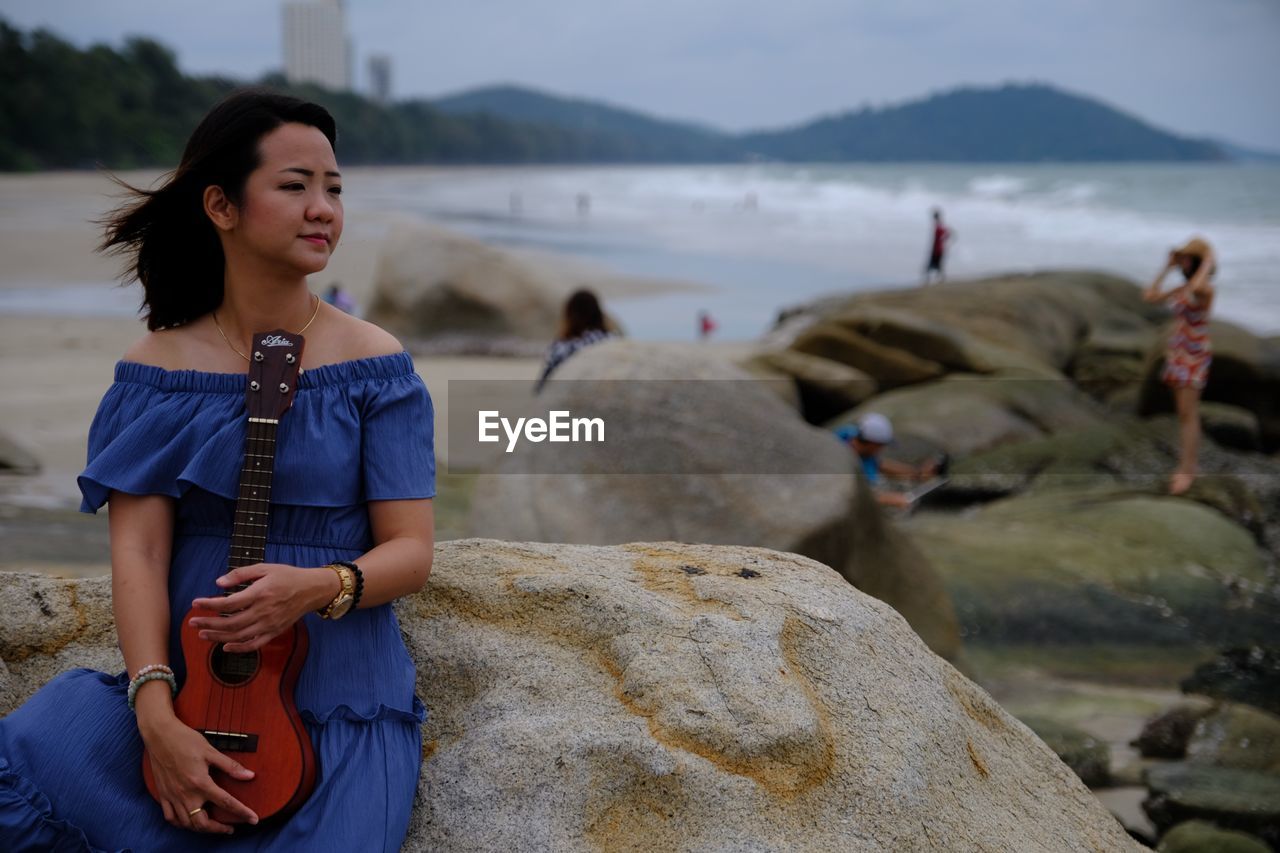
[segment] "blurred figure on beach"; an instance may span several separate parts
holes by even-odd
[[[1176,495],[1186,493],[1196,478],[1201,430],[1199,415],[1200,397],[1207,382],[1212,356],[1212,348],[1208,332],[1209,318],[1215,294],[1212,279],[1216,272],[1216,259],[1212,248],[1203,238],[1195,237],[1170,252],[1164,266],[1143,295],[1147,302],[1168,303],[1174,314],[1174,323],[1167,345],[1161,380],[1172,390],[1180,428],[1179,464],[1169,482],[1169,493]],[[1163,290],[1164,279],[1175,269],[1182,273],[1184,283],[1167,291]]]
[[[336,282],[331,284],[324,297],[324,301],[329,304],[348,314],[354,314],[356,308],[356,304],[350,295],[343,289],[339,283]]]
[[[924,273],[923,285],[927,286],[932,283],[933,273],[937,273],[938,283],[945,283],[944,262],[948,244],[956,239],[955,232],[944,225],[941,208],[934,208],[932,212],[933,228],[929,258]]]
[[[590,214],[591,206],[591,197],[589,193],[581,192],[576,195],[576,207],[577,213],[580,218],[585,218]]]
[[[558,366],[579,350],[606,340],[613,336],[609,322],[605,316],[596,295],[591,290],[581,289],[572,294],[565,303],[558,337],[549,348],[544,366],[535,388],[535,394],[540,392],[551,374]]]
[[[707,311],[703,310],[698,312],[697,318],[698,336],[700,341],[708,341],[717,328],[717,324]]]
[[[894,442],[894,431],[890,419],[883,414],[871,412],[863,415],[856,423],[842,426],[836,430],[836,436],[857,455],[864,474],[874,491],[877,502],[882,505],[908,510],[913,502],[906,493],[885,488],[884,477],[917,482],[928,480],[937,474],[939,465],[935,459],[918,466],[885,457],[883,451]]]

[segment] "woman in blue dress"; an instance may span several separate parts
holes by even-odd
[[[390,603],[423,587],[432,566],[434,471],[432,409],[425,387],[398,342],[382,330],[326,304],[308,291],[306,276],[324,269],[344,227],[333,118],[321,107],[279,95],[242,90],[217,105],[194,131],[178,168],[158,190],[142,191],[108,220],[105,247],[123,252],[142,286],[149,333],[123,356],[90,430],[88,466],[79,479],[86,512],[110,503],[113,609],[126,672],[117,676],[84,669],[63,673],[0,723],[0,850],[398,850],[406,833],[418,780],[422,707],[414,693],[415,674]],[[192,620],[204,638],[235,652],[254,650],[298,620],[305,620],[311,644],[294,696],[320,765],[316,787],[303,806],[283,823],[254,828],[257,816],[216,783],[211,767],[243,780],[252,774],[174,716],[172,687],[185,681],[179,625],[194,603],[228,614]],[[246,430],[244,400],[250,335],[275,328],[305,333],[304,367],[292,408],[281,419],[265,562],[228,571],[228,549]],[[159,802],[148,794],[141,771],[144,744],[155,776]],[[223,822],[209,816],[216,805],[237,817]],[[352,608],[352,580],[363,582]]]

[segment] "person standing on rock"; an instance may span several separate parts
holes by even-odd
[[[571,294],[564,307],[560,328],[557,338],[549,348],[544,366],[535,388],[535,394],[541,392],[551,373],[573,354],[586,347],[608,340],[612,335],[608,328],[609,324],[593,291],[582,289]]]
[[[939,284],[945,282],[944,260],[948,244],[956,238],[955,232],[943,224],[941,208],[934,208],[932,212],[933,226],[929,258],[925,268],[923,285],[928,286],[931,282],[932,274],[937,272]]]
[[[124,354],[90,429],[87,466],[78,479],[85,513],[109,503],[113,611],[126,671],[117,675],[76,668],[56,677],[0,722],[0,850],[398,851],[406,835],[419,779],[423,706],[415,695],[416,673],[390,603],[423,588],[433,561],[434,466],[431,400],[408,355],[391,335],[326,303],[307,288],[307,276],[324,270],[343,231],[342,180],[335,161],[336,123],[323,107],[278,94],[243,89],[224,98],[196,127],[177,168],[158,189],[139,190],[106,220],[105,248],[123,253],[143,289],[148,333]],[[279,680],[272,686],[293,692],[299,745],[309,741],[317,768],[313,790],[288,778],[270,782],[300,787],[301,806],[267,825],[227,789],[257,778],[243,763],[248,752],[269,755],[279,738],[255,732],[253,707],[219,708],[218,723],[186,723],[174,710],[179,690],[219,678],[215,660],[235,657],[249,683],[272,669],[256,651],[301,622],[310,643],[294,686]],[[269,415],[251,424],[245,400],[256,389],[247,372],[254,362],[287,362],[303,367],[276,435]],[[268,497],[260,497],[249,458],[275,460]],[[187,668],[182,631],[194,631],[211,651]],[[243,566],[230,549],[235,544],[266,559]],[[143,761],[151,769],[155,800],[144,785]]]
[[[1143,294],[1147,302],[1170,304],[1174,313],[1174,324],[1167,345],[1161,380],[1172,389],[1179,423],[1180,445],[1178,466],[1170,480],[1169,493],[1176,495],[1183,494],[1190,488],[1197,474],[1198,454],[1201,436],[1199,405],[1201,394],[1207,382],[1212,356],[1208,327],[1215,291],[1212,281],[1216,271],[1216,260],[1213,250],[1204,239],[1196,237],[1170,252],[1163,268]],[[1168,291],[1163,290],[1164,280],[1175,268],[1183,274],[1184,283]]]

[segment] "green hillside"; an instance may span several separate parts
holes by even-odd
[[[1171,135],[1102,103],[1042,85],[1008,85],[993,89],[963,88],[900,106],[856,112],[822,119],[791,130],[754,133],[739,138],[748,151],[787,161],[927,161],[952,162],[1200,161],[1228,159],[1218,144]]]
[[[771,160],[802,162],[992,162],[1203,161],[1265,158],[1267,154],[1169,134],[1099,102],[1042,85],[959,89],[903,105],[827,117],[795,128],[735,135],[688,123],[663,120],[618,107],[511,86],[478,89],[432,102],[417,99],[384,106],[355,94],[287,84],[278,74],[253,83],[324,103],[339,121],[339,157],[347,164],[502,163],[663,163]],[[26,34],[0,20],[0,171],[175,165],[189,132],[214,102],[243,81],[183,75],[171,50],[150,39],[132,38],[118,49],[98,44],[83,50],[42,29]]]

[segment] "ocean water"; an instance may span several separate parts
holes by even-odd
[[[368,227],[371,212],[423,216],[495,244],[563,253],[617,272],[705,284],[696,291],[616,301],[608,306],[634,338],[683,341],[695,337],[697,312],[710,311],[722,339],[753,339],[768,330],[780,309],[834,292],[918,285],[931,237],[930,209],[940,207],[957,238],[948,255],[947,272],[953,278],[1068,267],[1109,271],[1145,284],[1159,270],[1169,249],[1195,233],[1209,238],[1220,254],[1217,314],[1263,334],[1280,334],[1280,165],[1152,164],[1034,165],[757,165],[664,167],[354,168],[344,170],[348,228]],[[0,289],[0,313],[134,313],[138,299],[134,292],[87,282],[64,287]]]
[[[1280,165],[783,165],[732,166],[466,169],[442,172],[410,169],[358,170],[347,178],[349,216],[363,208],[417,213],[494,243],[567,253],[625,273],[698,282],[713,286],[709,291],[621,302],[612,307],[633,335],[653,339],[693,338],[697,311],[710,310],[724,338],[751,339],[770,327],[779,309],[831,292],[918,285],[931,236],[930,209],[940,207],[957,237],[947,260],[950,278],[1065,267],[1105,270],[1145,284],[1160,268],[1169,249],[1194,234],[1205,235],[1220,252],[1218,314],[1264,334],[1280,334]]]

